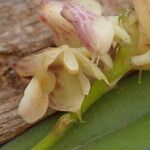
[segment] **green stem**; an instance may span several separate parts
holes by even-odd
[[[32,150],[46,150],[55,144],[64,134],[77,119],[75,118],[77,118],[74,114],[70,113],[68,113],[64,115],[60,118],[52,129],[50,133],[35,146]]]
[[[38,144],[32,149],[35,150],[46,150],[51,147],[61,138],[74,122],[78,121],[78,117],[75,114],[71,113],[67,113],[61,117],[52,129],[50,133]],[[112,70],[106,74],[108,81],[111,83],[121,78],[122,77],[131,70],[132,70],[133,67],[130,65],[129,58],[131,58],[132,52],[133,52],[131,47],[129,46],[125,46],[121,48],[117,54],[117,55],[114,62],[114,66]],[[89,95],[85,97],[84,101],[81,108],[81,115],[86,112],[88,108],[92,105],[102,96],[112,88],[103,81],[95,81],[93,84],[91,89]]]

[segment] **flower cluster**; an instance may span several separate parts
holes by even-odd
[[[79,112],[80,108],[85,96],[88,95],[91,86],[90,81],[93,79],[101,80],[102,78],[107,84],[108,82],[105,76],[102,72],[88,57],[89,53],[85,48],[69,48],[66,44],[58,48],[48,48],[43,52],[36,54],[28,56],[24,58],[16,64],[16,70],[19,75],[23,77],[33,77],[26,89],[23,97],[19,106],[19,113],[24,119],[26,121],[30,123],[34,122],[42,117],[45,113],[48,107],[48,106],[54,110],[75,112]]]
[[[133,26],[136,26],[136,33],[139,32],[139,28],[135,14],[129,15],[127,21],[125,16],[103,16],[102,7],[96,0],[66,0],[62,1],[52,0],[42,0],[40,18],[53,32],[53,41],[57,47],[53,48],[48,48],[39,53],[28,56],[17,62],[15,68],[18,74],[23,77],[32,77],[30,82],[25,91],[19,107],[18,113],[22,116],[25,121],[29,123],[33,123],[42,117],[46,112],[48,107],[60,111],[65,111],[77,113],[80,113],[81,106],[86,95],[88,96],[93,80],[102,80],[109,85],[109,83],[105,75],[105,71],[113,68],[113,61],[115,53],[117,53],[117,46],[123,44],[130,45],[136,42],[139,36],[134,34]],[[136,56],[131,59],[132,64],[136,66],[140,66],[149,64],[150,53],[148,52],[140,56]],[[145,32],[141,29],[142,34]],[[142,22],[146,21],[143,18]],[[134,0],[136,5],[136,0]],[[148,38],[149,34],[147,34]]]

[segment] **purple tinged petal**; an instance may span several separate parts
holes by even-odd
[[[86,8],[75,3],[68,3],[66,4],[65,4],[62,13],[61,11],[62,16],[70,22],[75,28],[83,44],[86,48],[92,52],[95,52],[99,54],[100,55],[104,54],[108,52],[111,46],[115,32],[114,26],[112,22],[108,20],[99,13],[86,9]]]

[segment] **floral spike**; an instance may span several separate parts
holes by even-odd
[[[75,28],[82,42],[86,48],[92,52],[96,53],[100,55],[107,53],[110,49],[113,39],[115,30],[113,25],[112,22],[107,19],[100,14],[93,11],[91,11],[82,6],[72,2],[73,3],[67,3],[64,7],[63,11],[62,12],[62,16],[68,20]]]

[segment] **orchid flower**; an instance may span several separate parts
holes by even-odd
[[[53,109],[60,111],[79,112],[82,103],[86,94],[87,96],[91,87],[90,82],[92,80],[88,80],[92,77],[94,79],[103,80],[108,83],[106,78],[100,69],[93,63],[91,61],[86,55],[86,48],[70,48],[65,45],[58,48],[49,48],[44,51],[40,53],[25,57],[20,61],[16,64],[15,68],[18,74],[24,77],[33,77],[26,89],[23,97],[19,106],[19,115],[23,117],[26,122],[30,123],[35,122],[43,116],[47,110],[48,106]]]
[[[94,60],[96,60],[96,58],[100,59],[107,65],[112,68],[113,67],[113,63],[111,58],[108,53],[111,47],[114,40],[115,35],[119,37],[120,39],[126,43],[131,43],[131,40],[129,35],[124,29],[120,27],[118,21],[119,23],[117,16],[117,21],[114,22],[114,21],[113,17],[104,17],[101,12],[95,12],[91,10],[89,10],[82,6],[74,2],[70,2],[65,4],[62,12],[62,16],[66,19],[73,25],[77,32],[80,39],[85,47],[92,53],[93,59]],[[106,60],[103,58],[107,58]]]
[[[111,46],[114,35],[114,29],[113,24],[99,13],[89,10],[82,6],[77,4],[78,3],[67,3],[64,7],[62,12],[62,16],[70,22],[75,28],[82,42],[87,49],[91,51],[102,55],[108,52]]]
[[[52,31],[54,35],[53,36],[54,44],[55,42],[56,46],[60,46],[64,44],[68,45],[71,47],[81,47],[81,42],[77,35],[77,34],[74,28],[67,20],[62,17],[60,13],[63,9],[63,6],[70,0],[57,1],[59,0],[43,0],[41,6],[42,4],[40,16],[41,21],[45,23]],[[84,6],[88,9],[98,12],[98,11],[101,12],[101,7],[99,3],[97,1],[93,0],[73,0],[71,1],[75,1],[80,4]]]

